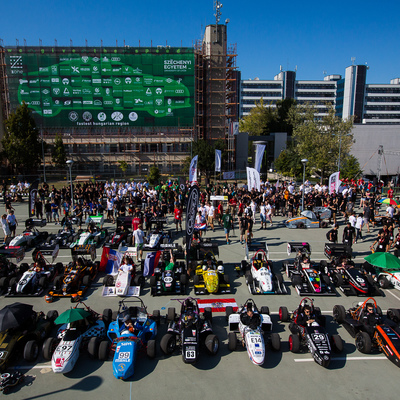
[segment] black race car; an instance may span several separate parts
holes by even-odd
[[[384,320],[381,309],[377,304],[374,298],[368,298],[363,302],[347,310],[341,305],[335,305],[333,309],[333,316],[337,323],[342,324],[355,340],[355,344],[358,350],[363,353],[370,353],[374,351],[380,351],[384,353],[389,360],[400,368],[400,332],[397,326],[395,313],[400,318],[399,310],[391,309],[388,310],[388,319]],[[368,309],[372,310],[369,313]]]
[[[350,246],[343,244],[326,243],[324,249],[324,254],[329,259],[329,263],[322,259],[321,264],[321,269],[329,278],[332,284],[339,288],[346,296],[354,295],[359,296],[374,296],[383,294],[380,289],[379,286],[370,275],[364,273],[358,268],[357,268],[352,260],[352,250]]]
[[[8,291],[9,284],[11,279],[19,279],[25,271],[29,270],[29,265],[26,263],[21,263],[20,266],[10,261],[10,258],[15,257],[18,263],[20,261],[24,258],[25,254],[25,250],[21,247],[17,249],[9,249],[1,248],[0,251],[0,295]]]
[[[37,253],[37,251],[54,249],[57,246],[62,249],[66,249],[70,248],[71,243],[75,241],[79,236],[77,232],[73,229],[71,223],[67,220],[64,224],[62,224],[63,228],[58,231],[58,233],[49,235],[46,240],[46,242],[35,248],[34,253]]]
[[[172,231],[165,230],[165,224],[167,224],[167,217],[154,217],[149,221],[150,227],[150,232],[146,238],[146,240],[143,249],[151,251],[152,250],[156,250],[160,249],[160,244],[167,244],[172,242]]]
[[[286,273],[287,277],[291,279],[292,285],[299,295],[315,295],[335,296],[336,292],[334,287],[330,281],[329,277],[320,271],[320,266],[311,262],[310,260],[311,248],[309,243],[301,242],[289,242],[287,246],[288,250],[288,255],[295,251],[296,253],[296,258],[292,261],[287,260],[283,262],[283,268]]]
[[[309,298],[303,298],[299,306],[291,315],[285,306],[279,308],[279,319],[283,322],[290,322],[289,327],[291,334],[289,337],[289,347],[290,351],[297,353],[308,348],[314,359],[318,364],[327,368],[331,360],[331,351],[338,352],[343,351],[343,341],[339,335],[327,335],[325,328],[325,318],[321,313],[320,309],[314,306],[313,300]],[[301,316],[307,304],[310,308],[310,317],[305,317],[315,321],[310,323],[302,323],[306,320]]]
[[[113,249],[117,249],[120,245],[125,246],[132,246],[133,237],[132,228],[132,224],[133,216],[126,216],[124,217],[118,217],[116,223],[116,228],[115,232],[109,233],[106,238],[103,246],[109,247]]]
[[[219,339],[212,331],[212,312],[210,308],[205,308],[203,315],[200,314],[198,305],[196,300],[190,297],[184,300],[178,300],[181,304],[181,309],[180,314],[176,314],[175,308],[168,308],[167,320],[168,322],[168,330],[161,340],[160,345],[162,350],[165,354],[170,355],[178,348],[185,363],[194,363],[198,360],[200,348],[204,346],[209,354],[214,355],[219,351]]]
[[[150,278],[151,295],[153,296],[169,294],[185,295],[188,282],[188,277],[184,261],[176,261],[172,269],[167,269],[167,267],[170,262],[171,251],[175,259],[184,258],[184,254],[181,247],[173,244],[160,245],[164,249],[162,257],[154,271],[153,275]]]

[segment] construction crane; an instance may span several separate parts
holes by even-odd
[[[378,149],[378,153],[377,170],[377,174],[378,182],[380,179],[382,164],[382,158],[384,158],[386,154],[387,155],[400,155],[400,151],[392,151],[384,150],[383,145],[380,145]]]

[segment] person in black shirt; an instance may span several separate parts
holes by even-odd
[[[328,231],[326,236],[329,241],[333,243],[337,243],[338,239],[338,226],[339,225],[335,224],[333,229],[332,229],[329,231]]]
[[[297,325],[304,326],[310,325],[315,322],[319,324],[318,318],[317,317],[314,312],[313,314],[311,308],[309,305],[305,305],[302,312],[298,315],[296,322]]]
[[[351,247],[355,239],[355,228],[351,226],[351,222],[347,222],[347,224],[343,232],[343,236],[342,240],[343,244],[347,244]]]
[[[242,323],[243,324],[247,326],[251,329],[256,329],[259,325],[260,327],[261,319],[259,313],[254,313],[253,309],[251,304],[247,304],[247,311],[242,313],[241,312],[240,319]]]
[[[367,331],[372,338],[376,326],[382,323],[382,320],[380,316],[375,312],[373,303],[367,303],[366,306],[366,311],[362,319],[362,322],[366,331]]]

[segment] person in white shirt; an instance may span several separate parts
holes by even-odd
[[[260,212],[261,228],[259,229],[266,229],[266,207],[265,203],[262,203],[260,206]]]
[[[142,229],[143,228],[142,224],[139,224],[137,229],[133,232],[133,243],[137,248],[137,261],[141,261],[143,253],[143,247],[145,235]]]
[[[394,214],[394,210],[395,211],[393,206],[391,205],[389,205],[386,210],[387,217],[388,215],[391,218],[393,218]]]
[[[359,237],[363,242],[362,232],[362,230],[364,223],[364,221],[363,214],[358,214],[358,218],[357,216],[355,227],[356,231],[356,236],[355,243],[357,243]]]
[[[130,273],[134,270],[133,263],[132,259],[130,257],[126,256],[124,256],[121,262],[121,264],[118,270],[118,271]]]
[[[215,209],[214,206],[212,204],[208,203],[207,216],[207,218],[208,226],[212,228],[212,229],[214,233],[214,222],[213,224],[214,218]]]
[[[251,200],[250,209],[251,207],[252,215],[253,223],[255,223],[256,215],[256,208],[257,206],[254,200]]]
[[[357,219],[355,215],[355,212],[353,212],[349,217],[349,221],[351,224],[351,226],[355,228],[356,226],[356,221]]]

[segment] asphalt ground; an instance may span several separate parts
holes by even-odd
[[[383,399],[398,399],[397,390],[400,370],[381,353],[366,355],[356,351],[353,339],[345,329],[335,323],[331,317],[334,304],[341,304],[347,309],[363,299],[359,297],[347,297],[339,292],[334,297],[314,297],[315,303],[327,317],[327,331],[332,334],[339,333],[345,342],[344,353],[334,356],[328,369],[315,364],[309,353],[292,354],[289,350],[287,341],[290,333],[287,324],[279,323],[277,313],[280,305],[284,305],[294,311],[301,299],[289,284],[289,280],[283,275],[290,294],[253,296],[258,306],[269,305],[274,325],[272,330],[280,334],[283,349],[277,353],[267,350],[266,361],[262,367],[254,366],[243,348],[231,353],[227,346],[228,328],[224,313],[214,313],[213,327],[220,340],[220,351],[215,357],[202,354],[198,363],[194,365],[185,365],[180,355],[164,356],[158,346],[158,355],[154,361],[141,354],[137,359],[135,375],[127,381],[116,380],[112,373],[112,361],[102,362],[90,359],[86,354],[82,354],[73,371],[65,375],[52,373],[50,364],[40,356],[35,363],[18,362],[12,367],[22,370],[27,376],[25,382],[12,390],[8,396],[13,399],[70,399],[76,396],[87,399],[153,399],[157,398],[170,399],[240,399],[253,397],[315,399],[370,399],[379,397]],[[312,248],[312,260],[318,261],[324,259],[323,250],[327,229],[289,230],[282,225],[283,217],[275,217],[273,227],[259,231],[259,219],[254,229],[254,240],[266,240],[274,269],[279,270],[283,260],[287,259],[287,241],[308,241]],[[199,296],[203,298],[235,298],[238,304],[242,304],[250,295],[243,277],[238,277],[233,267],[244,258],[244,248],[239,242],[238,229],[231,235],[232,243],[227,246],[222,228],[218,227],[215,232],[208,231],[206,236],[218,241],[220,245],[220,259],[224,262],[225,270],[230,276],[233,293],[229,295]],[[95,283],[84,298],[85,303],[101,314],[104,308],[118,309],[119,298],[102,298],[101,293],[103,275],[99,274]],[[18,301],[31,303],[36,311],[56,309],[60,313],[71,307],[70,299],[59,299],[50,304],[45,303],[44,298],[1,298],[1,306]],[[141,296],[149,311],[159,308],[164,316],[169,308],[180,304],[169,297],[151,297],[147,282]],[[384,290],[384,296],[375,298],[383,311],[389,308],[400,308],[400,292],[394,289]],[[364,241],[352,246],[357,262],[361,262],[363,257],[370,254],[369,246],[376,236],[378,228],[373,228],[370,234],[365,233]],[[16,233],[22,232],[28,211],[27,202],[13,205],[20,224]],[[60,250],[58,260],[66,264],[71,258],[68,250]],[[55,232],[61,227],[52,223],[41,229]],[[160,325],[157,340],[158,344],[166,329],[166,323]],[[176,234],[176,240],[181,243],[184,232]],[[25,255],[25,261],[31,262],[31,251]],[[194,296],[193,287],[190,282],[188,295]],[[345,222],[339,220],[341,234]],[[100,260],[101,249],[97,249],[97,255]]]

